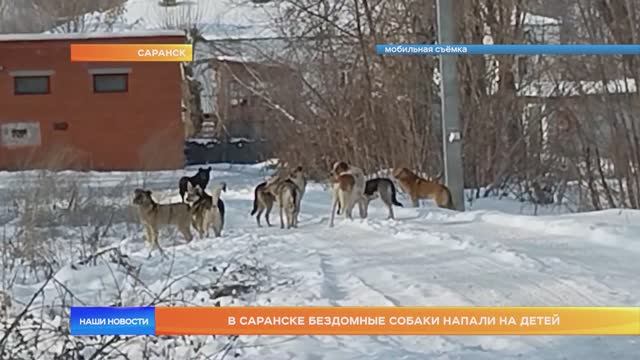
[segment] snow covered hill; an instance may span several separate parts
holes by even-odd
[[[196,239],[188,244],[168,230],[161,234],[161,242],[170,257],[148,256],[140,227],[125,209],[130,202],[132,189],[143,184],[162,202],[177,200],[177,178],[193,170],[149,173],[85,173],[65,172],[43,176],[40,172],[0,173],[4,248],[13,236],[23,239],[24,223],[11,216],[30,209],[28,188],[46,187],[52,195],[74,182],[81,185],[77,198],[92,197],[103,209],[94,213],[88,211],[74,223],[49,219],[36,227],[50,245],[38,244],[40,251],[55,265],[55,279],[46,284],[32,261],[13,262],[5,269],[3,288],[14,304],[8,311],[15,316],[38,289],[43,288],[44,297],[38,301],[50,326],[67,326],[66,307],[72,304],[97,305],[137,305],[161,303],[241,305],[424,306],[436,305],[557,306],[640,306],[640,211],[616,210],[578,214],[531,216],[517,213],[523,206],[510,200],[484,200],[467,212],[459,213],[432,207],[396,209],[397,221],[385,220],[386,212],[379,200],[373,203],[368,220],[339,220],[334,228],[328,228],[329,195],[320,184],[310,184],[303,202],[299,229],[259,228],[250,216],[254,186],[266,176],[261,166],[214,165],[212,182],[225,181],[230,189],[222,195],[228,210],[223,238]],[[318,336],[270,337],[240,337],[232,345],[241,359],[585,359],[637,359],[640,339],[629,337],[542,337],[503,336],[457,337]],[[195,337],[190,340],[162,339],[153,344],[146,338],[132,338],[119,345],[120,350],[137,359],[150,348],[158,351],[149,358],[205,358],[204,354],[223,353],[229,339]],[[69,217],[74,205],[55,199],[43,205],[45,214],[60,213],[59,218]],[[222,277],[235,288],[230,293],[212,295],[212,290]],[[96,351],[87,339],[82,351],[87,357]],[[277,210],[271,216],[272,224],[278,224]],[[3,262],[9,263],[6,249]]]

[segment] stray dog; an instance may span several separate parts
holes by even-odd
[[[331,173],[332,187],[332,192],[333,198],[329,226],[333,228],[336,210],[338,206],[344,210],[346,218],[353,219],[352,215],[352,211],[355,205],[358,204],[361,217],[365,217],[364,202],[365,178],[363,171],[359,168],[350,165],[341,161],[334,163]]]
[[[395,219],[392,205],[403,207],[402,203],[398,202],[396,195],[397,192],[394,183],[390,179],[384,178],[375,178],[367,181],[365,185],[364,200],[364,218],[368,217],[368,207],[370,202],[380,197],[388,208],[389,212],[388,219]],[[340,204],[338,204],[337,214],[340,214],[341,210]]]
[[[152,248],[157,247],[163,255],[165,253],[160,246],[158,240],[158,236],[159,228],[163,226],[175,225],[189,243],[192,239],[190,228],[192,222],[191,217],[191,210],[189,205],[184,203],[159,204],[153,200],[151,190],[138,189],[134,190],[133,204],[136,205],[141,222],[145,228],[147,241]]]
[[[375,178],[367,181],[365,187],[365,198],[364,202],[365,218],[368,211],[369,203],[379,197],[380,197],[387,207],[389,212],[387,219],[395,219],[393,209],[393,205],[404,207],[396,198],[396,190],[395,186],[391,180],[386,178]]]
[[[401,188],[410,196],[413,207],[419,207],[419,199],[433,199],[439,207],[453,210],[455,209],[449,189],[445,185],[423,179],[415,174],[407,168],[398,168],[393,171],[394,177],[399,181]]]
[[[265,181],[256,186],[254,190],[254,197],[253,208],[250,214],[253,216],[257,213],[256,218],[257,224],[260,228],[261,226],[260,218],[263,213],[268,226],[272,226],[270,223],[269,216],[274,204],[278,199],[270,191],[265,191],[268,181]],[[298,210],[301,208],[301,202],[306,190],[307,181],[301,166],[297,166],[292,172],[288,174],[288,179],[298,187],[298,196],[296,196],[297,203],[296,206]],[[277,175],[268,182],[274,182],[281,181],[285,175],[281,174],[275,174]]]
[[[298,224],[299,204],[300,191],[297,185],[291,180],[287,178],[276,177],[266,182],[264,192],[270,193],[278,203],[280,208],[280,220],[281,228],[285,228],[284,220],[284,216],[286,213],[287,221],[286,229],[297,228]]]
[[[179,179],[179,192],[183,202],[185,202],[185,195],[188,190],[188,184],[191,184],[193,186],[199,185],[202,190],[204,190],[208,184],[210,180],[210,173],[213,168],[209,167],[207,168],[199,168],[197,173],[191,177],[185,176]]]
[[[188,192],[186,198],[187,203],[191,205],[192,222],[199,234],[201,239],[205,236],[209,236],[209,228],[213,227],[215,237],[220,237],[221,235],[224,223],[224,205],[220,209],[220,196],[222,191],[226,191],[226,183],[222,182],[213,188],[211,196],[197,185],[193,186],[188,183]],[[216,205],[214,207],[214,201]]]
[[[298,188],[298,194],[296,198],[297,202],[296,206],[297,210],[296,217],[296,225],[298,221],[298,217],[301,207],[301,203],[303,198],[306,191],[307,181],[302,167],[298,166],[290,173],[288,179],[295,184]]]
[[[266,191],[267,182],[265,181],[256,186],[254,190],[254,197],[253,208],[250,214],[253,216],[257,213],[256,217],[257,225],[261,228],[260,218],[263,213],[266,209],[265,217],[268,227],[272,226],[269,220],[269,215],[272,209],[273,205],[276,200],[275,196],[269,192]]]

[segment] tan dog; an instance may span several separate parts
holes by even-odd
[[[286,228],[289,229],[293,227],[297,229],[300,199],[300,191],[298,187],[294,182],[287,178],[275,177],[266,182],[264,192],[272,194],[278,203],[280,208],[280,218],[281,228],[285,228],[284,219],[285,214],[287,218],[287,224]]]
[[[299,166],[292,171],[288,173],[286,171],[282,170],[277,173],[269,180],[259,184],[254,190],[254,197],[253,208],[250,214],[252,215],[256,215],[256,221],[258,226],[261,227],[260,217],[263,213],[268,226],[271,226],[269,216],[273,206],[277,199],[271,192],[265,191],[268,183],[279,181],[287,178],[291,181],[298,187],[297,206],[298,212],[301,207],[301,202],[306,190],[307,182],[302,166]]]
[[[188,243],[192,240],[192,235],[190,229],[192,220],[191,216],[190,205],[183,203],[159,204],[153,200],[151,190],[135,189],[134,193],[133,204],[137,207],[140,220],[145,228],[147,241],[152,249],[156,246],[163,255],[164,253],[158,242],[158,236],[159,228],[172,225],[176,226]]]
[[[273,205],[276,200],[275,196],[270,193],[265,191],[267,184],[266,180],[255,187],[254,192],[254,197],[253,208],[250,214],[253,216],[257,213],[256,218],[257,224],[260,228],[262,226],[260,220],[261,215],[266,211],[265,215],[265,219],[269,227],[273,225],[270,224],[269,216],[272,209]]]
[[[192,221],[201,238],[208,237],[210,228],[213,227],[215,237],[220,237],[224,223],[224,214],[218,206],[218,202],[220,198],[221,192],[226,190],[226,183],[222,182],[212,188],[212,195],[207,194],[199,185],[192,186],[189,182],[187,186],[187,195],[185,201],[191,205]]]
[[[332,191],[332,205],[329,224],[330,228],[334,226],[335,215],[338,205],[343,209],[346,218],[353,219],[352,212],[356,204],[358,205],[361,218],[366,217],[366,212],[364,208],[364,204],[365,198],[364,194],[365,188],[365,177],[363,171],[357,167],[351,166],[345,162],[342,161],[334,163],[331,173]]]
[[[454,207],[450,191],[445,185],[424,179],[418,176],[408,169],[406,168],[395,168],[392,175],[397,179],[401,187],[409,196],[414,207],[419,207],[419,199],[433,199],[440,208],[454,209]]]

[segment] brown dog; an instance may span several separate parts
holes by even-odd
[[[339,204],[344,213],[346,218],[353,219],[352,215],[352,211],[357,203],[359,211],[362,218],[366,218],[366,211],[364,207],[365,195],[364,196],[365,186],[365,177],[363,171],[359,168],[341,161],[334,163],[330,175],[333,197],[329,224],[330,228],[334,226],[335,213]]]
[[[454,209],[454,207],[450,191],[445,185],[424,179],[418,176],[408,169],[406,168],[395,168],[392,175],[397,179],[402,189],[409,194],[411,200],[414,207],[419,207],[419,199],[433,199],[440,208]]]

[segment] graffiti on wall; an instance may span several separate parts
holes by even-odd
[[[0,124],[0,144],[4,147],[38,146],[41,144],[40,123],[38,122],[15,122],[13,123],[8,123]]]

